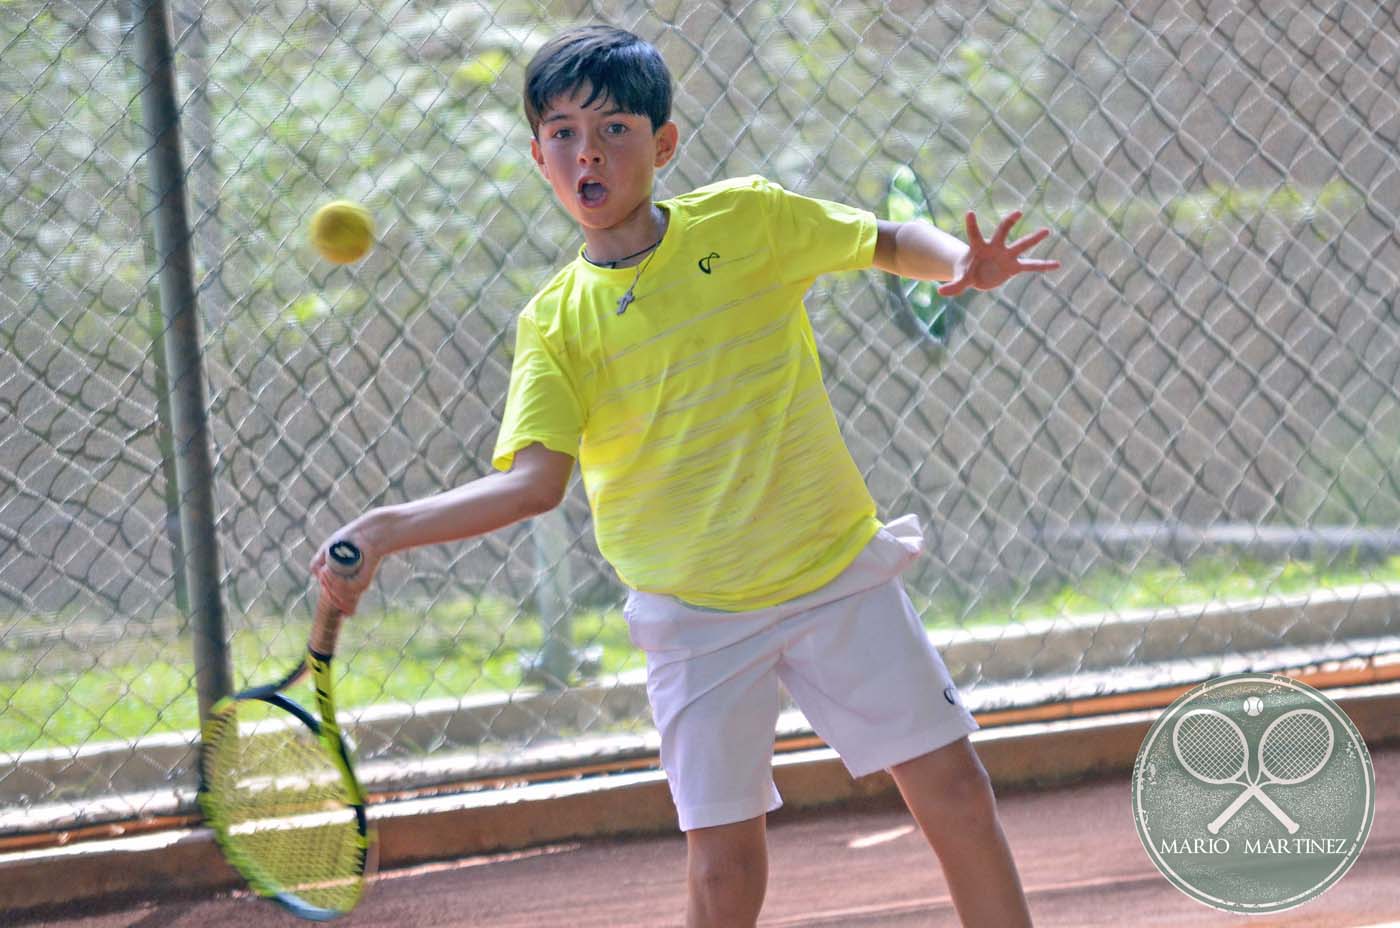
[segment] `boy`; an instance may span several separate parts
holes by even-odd
[[[897,577],[921,550],[922,538],[912,516],[884,525],[840,434],[822,379],[802,296],[818,274],[873,266],[900,275],[948,281],[943,294],[996,287],[1017,274],[1059,266],[1018,257],[1049,234],[1045,229],[1008,246],[1014,212],[985,243],[968,213],[968,246],[928,225],[881,222],[865,211],[794,195],[759,177],[725,181],[662,202],[651,199],[654,172],[675,156],[679,131],[670,119],[671,78],[656,49],[628,32],[592,25],[568,31],[545,44],[527,68],[525,99],[533,159],[585,237],[579,256],[539,291],[520,315],[511,381],[490,475],[428,499],[373,510],[334,534],[357,542],[366,556],[360,575],[347,582],[324,570],[326,545],[311,564],[328,598],[350,614],[383,556],[409,547],[469,538],[544,512],[560,503],[578,457],[601,551],[630,591],[625,610],[632,639],[647,655],[649,696],[662,741],[662,757],[688,846],[689,926],[753,926],[766,890],[765,816],[781,804],[769,773],[781,682],[855,776],[887,768],[943,866],[956,908],[965,925],[1029,925],[1028,908],[996,812],[989,781],[966,736],[975,729]]]

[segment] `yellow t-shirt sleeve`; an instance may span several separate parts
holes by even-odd
[[[768,198],[767,217],[775,264],[785,284],[809,280],[822,274],[865,269],[873,265],[877,233],[876,217],[871,212],[843,204],[795,194],[770,181],[761,181]]]
[[[515,451],[537,442],[550,449],[577,457],[585,419],[583,405],[559,353],[542,334],[532,314],[527,310],[518,319],[515,352],[502,424],[493,453],[492,465],[503,472],[511,469]]]

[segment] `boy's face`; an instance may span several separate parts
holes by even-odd
[[[571,96],[556,98],[546,107],[531,146],[531,154],[561,203],[585,229],[611,229],[635,213],[640,205],[650,202],[654,171],[668,163],[675,151],[679,132],[672,121],[653,132],[648,116],[619,111],[609,98],[601,97],[585,108],[579,104],[590,96],[587,85],[576,90]]]

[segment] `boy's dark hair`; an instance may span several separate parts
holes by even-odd
[[[550,103],[561,97],[568,97],[586,84],[590,95],[581,104],[586,107],[603,97],[622,111],[648,116],[654,132],[670,119],[672,96],[671,76],[658,51],[649,43],[628,31],[604,25],[590,25],[570,29],[549,40],[533,57],[525,70],[524,109],[533,135],[538,136],[538,128]]]

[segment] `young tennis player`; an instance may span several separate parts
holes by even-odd
[[[1057,262],[1021,258],[1048,230],[1008,244],[1014,212],[984,241],[970,212],[967,244],[928,225],[882,222],[865,210],[800,196],[758,176],[727,180],[661,201],[652,199],[654,173],[677,153],[669,74],[656,49],[627,31],[585,26],[548,41],[527,68],[524,108],[533,133],[531,156],[584,236],[578,256],[541,288],[519,316],[513,371],[493,460],[496,472],[438,496],[370,511],[335,534],[361,546],[366,568],[351,582],[324,569],[326,544],[311,565],[328,597],[351,613],[382,556],[415,546],[470,538],[546,511],[560,503],[577,458],[590,504],[600,549],[629,591],[625,611],[633,641],[646,652],[649,695],[662,742],[661,755],[689,849],[689,925],[731,927],[755,924],[766,889],[765,815],[781,804],[770,774],[781,683],[856,777],[887,768],[939,859],[963,923],[1000,928],[1029,924],[1028,910],[986,775],[967,737],[976,728],[897,578],[922,550],[921,530],[911,515],[884,523],[842,438],[820,375],[814,335],[801,301],[815,276],[872,267],[908,277],[947,281],[942,294],[997,287],[1018,274],[1054,269]]]

